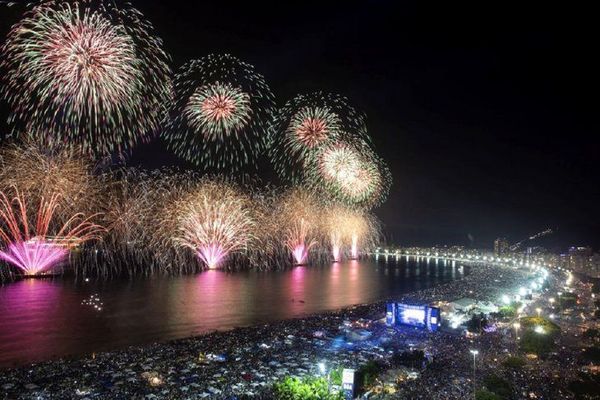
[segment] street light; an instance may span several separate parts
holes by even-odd
[[[324,362],[319,362],[318,365],[319,370],[321,374],[321,375],[326,376],[327,380],[327,389],[328,393],[330,393],[331,387],[330,381],[330,377],[329,373],[326,373],[326,366]]]
[[[538,326],[535,327],[534,331],[539,334],[544,334],[545,332],[544,328],[543,327],[538,325]]]
[[[324,375],[326,371],[325,363],[321,362],[319,364],[318,362],[318,367],[321,374]]]
[[[473,356],[473,398],[475,399],[476,379],[476,357],[479,353],[479,351],[475,349],[471,349],[470,352]]]
[[[558,303],[559,313],[562,312],[562,307],[561,300],[562,292],[557,292],[558,298]]]

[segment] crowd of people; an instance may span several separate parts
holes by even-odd
[[[396,394],[386,398],[435,400],[439,399],[462,399],[473,398],[474,392],[486,388],[486,378],[495,377],[507,382],[511,393],[510,398],[521,399],[576,399],[569,386],[579,379],[586,363],[582,358],[582,349],[593,344],[593,340],[584,338],[583,333],[589,329],[597,329],[598,322],[585,316],[591,315],[594,307],[593,302],[583,300],[573,309],[562,312],[554,301],[558,292],[565,290],[563,278],[559,272],[550,279],[548,288],[537,295],[525,307],[524,314],[552,316],[553,322],[559,326],[561,333],[557,338],[553,351],[540,357],[525,352],[519,347],[518,332],[514,330],[513,324],[504,324],[504,328],[466,337],[462,335],[440,332],[428,338],[428,346],[434,353],[433,361],[420,375],[418,385],[411,382],[401,386]],[[591,286],[576,281],[570,289],[580,294],[580,299],[594,299],[590,292]],[[502,277],[488,276],[488,282],[498,279],[507,279],[502,283],[508,283],[518,275],[501,273]],[[523,364],[516,367],[508,362],[509,358],[519,358]],[[437,292],[457,283],[453,282],[443,287],[431,290]],[[481,293],[481,287],[473,290],[476,299]],[[489,296],[485,295],[481,300],[492,300]]]

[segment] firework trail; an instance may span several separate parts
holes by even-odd
[[[170,148],[183,158],[205,168],[220,170],[236,170],[250,164],[254,164],[256,157],[266,150],[269,138],[269,122],[272,116],[275,104],[273,95],[262,75],[255,72],[254,67],[232,56],[227,55],[210,55],[199,60],[193,60],[184,65],[178,72],[174,81],[174,101],[170,111],[170,121],[168,125],[166,137]]]
[[[360,249],[367,250],[373,247],[376,243],[379,236],[379,225],[375,217],[359,209],[352,209],[342,205],[332,205],[327,207],[324,213],[324,231],[323,236],[330,238],[331,251],[333,260],[337,262],[341,260],[345,249],[349,250],[349,257],[352,259],[358,259],[360,255]]]
[[[101,174],[95,174],[96,166],[90,158],[80,152],[70,148],[53,149],[35,142],[27,142],[20,144],[10,144],[3,146],[0,150],[0,190],[9,190],[15,186],[31,201],[39,202],[41,198],[51,193],[59,193],[62,201],[58,203],[55,218],[59,217],[65,211],[68,219],[74,210],[88,214],[103,212],[102,207],[106,200],[103,192],[107,187],[107,183],[103,181]]]
[[[224,192],[215,189],[213,195],[218,197],[203,197],[199,195],[201,190],[211,189],[218,184],[192,172],[183,172],[167,169],[148,171],[133,169],[120,169],[111,174],[112,185],[107,200],[106,213],[103,220],[109,231],[103,241],[96,245],[101,257],[92,259],[81,265],[81,274],[91,271],[107,277],[127,275],[180,274],[196,272],[198,268],[197,258],[204,256],[213,266],[217,251],[223,250],[209,244],[189,252],[195,228],[200,229],[199,213],[204,212],[211,207],[215,210],[219,201],[218,196]],[[196,207],[201,198],[206,199],[205,208]],[[208,236],[208,232],[204,237],[196,237],[197,242]],[[194,229],[191,225],[198,223]]]
[[[373,249],[377,244],[380,237],[380,226],[377,220],[373,215],[357,210],[352,210],[349,214],[345,223],[346,242],[349,242],[351,259],[358,259],[360,256],[360,250],[365,251]]]
[[[0,150],[0,191],[7,193],[13,192],[16,187],[22,198],[26,199],[28,204],[43,204],[51,194],[57,194],[60,199],[55,202],[52,217],[52,229],[65,224],[76,214],[95,215],[94,222],[107,228],[106,215],[110,208],[112,182],[109,176],[101,172],[90,157],[71,147],[54,148],[35,142],[26,142],[19,144],[6,144]],[[86,246],[83,250],[71,254],[70,264],[77,273],[81,267],[91,268],[92,264],[88,263],[90,257],[95,253],[92,246]],[[61,246],[47,246],[42,243],[38,246],[33,246],[34,239],[25,245],[31,250],[37,248],[37,254],[42,258],[39,253],[48,250],[56,253]],[[102,245],[102,241],[93,243],[95,249]],[[23,248],[21,254],[29,254]]]
[[[89,260],[87,264],[81,266],[83,272],[92,265],[91,270],[105,276],[126,276],[162,274],[179,274],[197,272],[195,258],[178,243],[173,242],[178,233],[177,221],[179,217],[176,203],[191,193],[201,181],[201,177],[193,173],[184,173],[168,169],[149,171],[128,168],[115,170],[110,174],[106,206],[103,223],[109,230],[103,241],[97,244],[101,258]]]
[[[20,144],[7,144],[0,149],[0,192],[13,194],[18,187],[19,199],[27,200],[24,209],[31,204],[39,205],[46,204],[54,193],[56,197],[52,204],[51,233],[63,226],[73,223],[73,215],[93,215],[95,223],[104,226],[103,214],[106,210],[105,190],[111,185],[102,174],[95,174],[96,166],[85,154],[71,148],[52,148],[33,141]],[[12,264],[16,263],[15,256],[19,255],[23,258],[20,262],[21,265],[38,265],[40,270],[47,270],[41,262],[47,262],[48,269],[58,264],[68,256],[70,251],[55,240],[50,244],[44,242],[39,236],[7,245],[13,255]],[[70,260],[71,265],[77,272],[77,268],[91,250],[87,245],[84,251],[77,251]],[[34,210],[27,210],[27,220],[32,221],[37,218],[29,214]]]
[[[329,235],[332,255],[334,263],[341,261],[341,253],[345,240],[348,235],[348,224],[347,224],[350,213],[347,208],[340,206],[331,206],[326,210],[324,219],[325,223],[325,236]]]
[[[320,204],[318,199],[309,191],[301,188],[297,188],[289,191],[281,196],[274,212],[277,224],[281,228],[277,235],[283,239],[283,244],[290,254],[291,254],[296,265],[303,265],[307,263],[312,249],[318,246],[320,242]]]
[[[287,238],[285,244],[291,252],[296,265],[304,265],[307,260],[311,249],[319,243],[315,240],[309,238],[311,228],[308,222],[304,218],[300,218],[294,222],[287,232]]]
[[[99,239],[104,229],[91,221],[96,217],[96,214],[86,218],[83,213],[77,213],[73,215],[63,224],[55,224],[54,215],[60,201],[60,195],[56,193],[50,195],[48,199],[41,199],[37,213],[33,213],[29,208],[25,197],[18,189],[14,188],[14,196],[0,191],[0,240],[5,247],[0,252],[0,259],[10,263],[22,270],[25,275],[37,275],[47,271],[64,260],[68,254],[70,249],[77,247],[88,240]]]
[[[78,264],[78,272],[84,276],[92,271],[99,275],[106,276],[133,275],[137,273],[148,274],[155,271],[155,258],[150,250],[150,233],[152,228],[149,217],[153,215],[152,205],[158,204],[155,193],[154,181],[143,171],[132,169],[118,169],[108,174],[105,187],[105,211],[102,222],[109,229],[102,242],[96,244],[96,253],[88,253],[89,257]]]
[[[347,99],[338,95],[317,92],[307,95],[300,95],[289,101],[278,111],[273,120],[272,125],[273,140],[270,152],[271,158],[279,175],[294,184],[304,182],[306,169],[314,163],[314,157],[322,147],[340,140],[352,141],[357,140],[367,141],[368,137],[364,117],[348,104]]]
[[[153,28],[138,11],[125,4],[119,8],[116,1],[102,0],[61,1],[37,1],[11,30],[2,51],[4,78],[3,93],[13,111],[9,121],[17,133],[26,132],[52,143],[70,145],[96,155],[105,155],[125,152],[141,140],[147,139],[157,131],[166,114],[166,107],[171,95],[169,59],[162,49],[162,41],[153,35]]]
[[[98,275],[106,277],[113,276],[162,273],[173,274],[194,272],[199,268],[196,259],[209,268],[222,267],[281,268],[291,264],[328,263],[333,251],[335,260],[358,256],[359,251],[370,247],[373,229],[368,215],[359,209],[334,203],[330,195],[322,198],[323,192],[298,187],[282,192],[281,188],[271,187],[258,191],[254,183],[241,187],[218,180],[212,180],[192,172],[184,173],[166,169],[155,171],[120,169],[99,173],[88,159],[72,149],[42,151],[38,144],[8,145],[0,150],[0,192],[9,193],[19,188],[20,198],[27,199],[27,204],[46,204],[49,194],[57,193],[57,200],[53,202],[51,232],[59,231],[61,226],[72,223],[72,215],[94,215],[94,223],[107,228],[102,240],[71,255],[70,263],[78,276]],[[51,236],[49,245],[46,234],[32,234],[25,240],[4,239],[4,259],[32,270],[44,271],[64,261],[69,251]],[[27,212],[28,221],[38,218]],[[11,204],[19,211],[18,203]]]
[[[267,187],[262,190],[249,190],[251,197],[253,212],[256,222],[253,229],[254,234],[247,253],[249,265],[254,268],[262,270],[282,268],[288,266],[289,262],[289,255],[287,250],[281,240],[281,232],[282,228],[275,212],[280,200],[281,189],[274,187]]]

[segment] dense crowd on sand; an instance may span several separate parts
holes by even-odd
[[[538,309],[545,316],[553,315],[554,321],[560,328],[561,332],[553,352],[541,358],[535,357],[528,357],[519,349],[517,335],[511,323],[501,324],[497,330],[468,338],[462,335],[440,332],[430,336],[427,341],[429,347],[433,352],[433,362],[422,371],[417,386],[413,382],[400,386],[399,391],[385,398],[434,400],[472,398],[474,390],[485,388],[485,377],[495,376],[510,382],[512,389],[512,399],[575,399],[574,394],[568,389],[569,384],[580,379],[581,373],[588,365],[582,356],[582,348],[594,345],[594,339],[587,339],[581,334],[588,329],[600,327],[598,321],[584,316],[593,313],[594,307],[591,286],[578,281],[569,289],[578,292],[581,301],[575,308],[562,313],[548,300],[555,297],[557,292],[564,290],[562,277],[557,280],[558,275],[553,275],[549,281],[550,285],[548,290],[535,297],[525,308],[525,314],[535,315]],[[522,368],[515,368],[505,363],[508,358],[517,356],[526,361]],[[474,362],[471,350],[477,350],[474,369]],[[454,285],[454,282],[441,289]]]
[[[402,386],[393,398],[431,400],[472,398],[474,388],[479,389],[485,386],[484,378],[490,375],[499,376],[511,383],[515,390],[514,397],[520,399],[572,399],[572,395],[566,390],[569,382],[575,379],[577,369],[577,357],[573,349],[563,349],[549,360],[528,360],[525,369],[512,369],[502,364],[510,356],[518,353],[515,339],[511,332],[503,332],[499,331],[468,339],[462,336],[440,333],[430,338],[429,347],[434,350],[434,361],[423,370],[417,385],[412,382]],[[475,349],[479,350],[476,360],[475,386],[473,382],[473,357],[469,350]]]
[[[116,399],[159,398],[205,398],[224,399],[246,397],[269,398],[272,382],[289,375],[300,376],[318,374],[318,363],[325,362],[328,367],[356,368],[374,359],[387,363],[391,353],[384,343],[393,343],[398,346],[423,348],[434,360],[420,375],[418,385],[413,382],[400,387],[399,398],[446,399],[463,399],[472,395],[472,359],[469,350],[475,346],[482,353],[478,362],[481,376],[488,370],[494,370],[515,346],[512,336],[501,331],[469,340],[462,335],[439,332],[434,334],[411,328],[388,329],[379,320],[384,317],[385,301],[373,304],[356,306],[339,311],[225,332],[217,332],[199,337],[105,353],[77,360],[57,360],[5,371],[0,376],[0,397],[15,399],[44,398]],[[429,302],[467,297],[489,301],[500,288],[515,287],[527,272],[500,267],[477,266],[463,279],[407,295],[403,300]],[[547,396],[554,393],[555,369],[549,368],[546,376],[525,372],[513,378],[522,387],[548,394],[541,398],[561,398]],[[365,320],[369,321],[370,339],[351,344],[347,339],[340,340],[352,325]],[[566,377],[561,376],[556,391],[563,387]],[[570,358],[566,355],[562,364],[569,368]]]
[[[518,287],[528,274],[528,271],[519,269],[494,266],[483,264],[479,264],[470,268],[472,273],[466,274],[464,278],[416,292],[411,293],[402,298],[403,301],[413,301],[423,303],[431,303],[441,301],[452,301],[458,299],[467,297],[479,301],[489,301],[496,302],[499,298],[506,290],[506,288],[514,288]]]

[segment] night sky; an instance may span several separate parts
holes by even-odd
[[[152,20],[176,66],[208,54],[228,52],[254,65],[270,84],[280,105],[297,94],[321,90],[344,94],[356,108],[364,112],[377,150],[390,166],[394,181],[388,201],[375,212],[383,221],[388,242],[411,245],[457,244],[489,247],[496,236],[506,236],[514,242],[548,227],[559,228],[552,245],[588,244],[600,248],[600,192],[596,170],[599,150],[597,110],[597,36],[589,9],[569,13],[559,9],[511,7],[507,2],[459,9],[454,3],[441,8],[435,4],[419,7],[397,1],[347,2],[302,2],[260,7],[257,2],[246,2],[244,6],[228,2],[133,0],[133,4]],[[165,164],[186,166],[169,153],[160,140],[136,148],[129,163],[154,168]],[[19,10],[0,7],[2,36],[18,18]],[[3,121],[7,106],[2,105]]]

